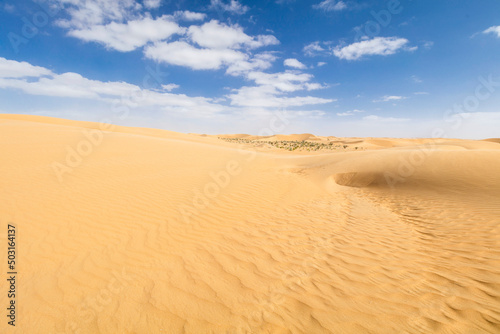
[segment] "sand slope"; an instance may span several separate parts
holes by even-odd
[[[0,115],[0,221],[5,232],[9,222],[17,225],[19,246],[18,325],[15,332],[2,321],[1,333],[434,333],[500,333],[500,144],[491,141],[368,139],[353,139],[294,134],[290,140],[321,140],[352,141],[371,149],[365,151],[304,154],[276,150],[263,153],[209,136],[189,135],[160,130],[114,127],[103,133],[99,124],[20,115]],[[0,234],[0,255],[6,264],[6,234]],[[6,294],[1,293],[0,305],[8,305]]]

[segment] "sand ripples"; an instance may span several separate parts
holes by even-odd
[[[4,220],[12,220],[19,226],[21,251],[20,317],[23,333],[419,333],[494,333],[500,330],[500,210],[494,198],[500,194],[500,184],[495,177],[476,175],[458,188],[435,181],[436,171],[429,177],[416,173],[414,178],[397,189],[382,188],[370,178],[381,170],[366,171],[358,166],[377,166],[376,156],[394,159],[407,151],[400,150],[391,158],[384,151],[291,158],[258,153],[251,159],[226,145],[217,146],[211,139],[184,140],[170,133],[163,138],[108,133],[113,139],[94,153],[61,184],[53,177],[50,162],[61,158],[54,149],[51,157],[42,149],[60,141],[73,140],[80,130],[39,124],[26,147],[17,145],[15,158],[2,166],[2,187],[1,208]],[[214,181],[210,173],[221,172],[230,160],[238,161],[241,171],[213,196],[204,195],[204,185]],[[6,131],[12,139],[23,132],[23,122],[14,123]],[[1,136],[0,151],[14,157],[9,139]],[[451,168],[444,180],[449,183],[460,173]],[[466,151],[453,151],[453,158],[468,159]],[[494,153],[481,153],[474,157],[490,161]],[[351,184],[355,175],[370,175],[368,179]],[[344,174],[340,186],[333,175]],[[203,205],[195,201],[201,192]],[[180,207],[192,214],[184,217]]]

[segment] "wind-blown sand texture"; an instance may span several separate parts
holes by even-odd
[[[247,136],[206,136],[116,126],[101,133],[100,124],[41,117],[4,114],[0,116],[0,207],[2,268],[5,268],[7,223],[18,226],[18,318],[15,330],[6,325],[5,314],[0,326],[2,333],[425,333],[500,333],[500,140],[413,139],[316,137],[308,134],[264,138]],[[263,142],[274,141],[339,142],[338,149],[311,151],[287,151]],[[0,295],[0,304],[4,311],[9,301],[4,290]],[[248,139],[248,143],[229,142],[216,137]]]

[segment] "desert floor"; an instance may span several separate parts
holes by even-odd
[[[318,137],[307,134],[264,138],[245,135],[210,136],[64,120],[45,117],[0,114],[0,249],[3,281],[0,302],[3,312],[0,333],[443,333],[500,333],[500,140],[411,139]],[[7,325],[7,224],[16,225],[17,265],[16,328]]]

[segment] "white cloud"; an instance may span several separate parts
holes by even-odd
[[[257,48],[259,47],[272,45],[276,45],[280,44],[279,40],[275,37],[272,35],[258,35],[256,40],[253,41],[249,46],[253,48]]]
[[[0,78],[15,78],[38,77],[49,75],[53,74],[51,71],[45,68],[37,66],[34,66],[26,62],[21,62],[10,60],[0,57]]]
[[[172,84],[162,85],[161,86],[162,88],[167,91],[171,91],[180,87],[178,84],[176,84],[170,83]]]
[[[308,92],[309,91],[321,89],[327,88],[330,86],[320,84],[318,83],[305,83],[305,88]]]
[[[321,67],[326,65],[328,63],[324,62],[318,62],[317,65],[317,67]]]
[[[166,112],[182,113],[186,117],[211,117],[222,114],[244,115],[258,109],[262,113],[270,113],[272,108],[291,108],[288,112],[298,117],[319,117],[325,113],[319,110],[309,111],[292,110],[296,106],[317,105],[334,102],[334,99],[327,99],[310,96],[287,96],[288,92],[307,89],[317,84],[311,82],[312,75],[290,72],[276,73],[270,74],[252,71],[243,72],[247,79],[255,81],[258,86],[235,89],[232,94],[225,97],[230,101],[231,106],[218,104],[225,99],[216,99],[201,97],[192,97],[181,94],[174,94],[169,92],[180,87],[173,83],[161,85],[159,89],[142,89],[138,86],[124,82],[104,82],[86,78],[79,74],[70,72],[60,74],[56,74],[45,68],[34,66],[28,63],[12,61],[0,57],[0,68],[10,67],[14,73],[0,71],[0,89],[16,89],[30,95],[86,99],[90,101],[99,101],[110,106],[124,104],[145,110],[162,110]],[[262,53],[247,61],[258,61],[269,62],[273,60],[273,55]],[[237,50],[225,50],[209,50],[215,52]]]
[[[374,115],[368,115],[370,116],[363,117],[363,120],[373,121],[384,122],[406,122],[411,120],[412,119],[404,118],[385,117]]]
[[[248,56],[241,52],[228,49],[217,49],[197,48],[183,41],[176,41],[171,43],[161,42],[156,43],[145,48],[144,53],[147,57],[156,61],[174,65],[188,67],[195,70],[213,70],[221,68],[222,65],[229,65],[239,61],[244,61],[248,60]]]
[[[173,22],[169,16],[163,16],[156,19],[149,17],[145,17],[141,19],[129,21],[126,23],[119,23],[113,22],[106,25],[95,25],[87,29],[79,30],[72,30],[67,34],[88,42],[96,42],[104,45],[108,48],[124,52],[130,51],[143,46],[149,42],[164,40],[175,34],[184,34],[185,28],[180,27],[177,23]]]
[[[187,33],[188,39],[170,43],[160,42],[147,46],[144,51],[146,57],[173,65],[184,66],[196,70],[216,70],[224,66],[228,68],[226,73],[234,76],[245,75],[252,71],[259,71],[269,68],[276,57],[270,53],[262,53],[252,56],[249,50],[259,47],[277,44],[280,42],[272,35],[261,35],[254,37],[247,35],[240,26],[235,25],[231,26],[213,20],[200,26],[190,26]],[[197,43],[196,47],[188,42]]]
[[[191,97],[184,94],[177,94],[160,92],[156,92],[148,90],[142,90],[144,98],[141,100],[140,107],[159,107],[164,110],[174,112],[179,112],[184,113],[190,116],[207,116],[227,110],[224,106],[214,103],[213,99],[202,97]],[[114,103],[121,101],[117,99]]]
[[[313,77],[312,75],[295,71],[288,71],[277,73],[267,73],[256,71],[251,71],[245,74],[246,78],[255,82],[256,86],[250,87],[243,87],[239,89],[233,90],[234,93],[227,96],[231,101],[231,105],[243,107],[261,107],[265,108],[286,107],[297,107],[307,105],[323,104],[337,101],[334,99],[326,99],[309,96],[297,96],[291,97],[286,94],[299,91],[309,91],[323,88],[325,87],[317,83],[311,82]]]
[[[326,114],[324,111],[320,110],[294,110],[293,112],[292,110],[292,115],[288,114],[287,117],[293,118],[294,116],[297,117],[304,117],[315,118],[319,118],[325,115]]]
[[[322,47],[321,46],[319,41],[315,41],[307,45],[303,48],[303,52],[308,56],[315,56],[324,51],[326,50]]]
[[[418,77],[419,76],[413,75],[409,78],[415,83],[421,83],[424,81]]]
[[[320,3],[316,5],[313,5],[313,8],[322,10],[327,11],[338,11],[346,9],[347,7],[346,3],[344,1],[330,0],[325,0]]]
[[[284,60],[284,64],[285,66],[294,68],[299,69],[305,69],[306,67],[305,65],[296,59],[292,58],[289,58]]]
[[[211,0],[210,8],[217,10],[227,11],[236,14],[242,14],[246,13],[249,9],[249,7],[242,5],[239,1],[235,0],[231,0],[227,3],[226,3],[221,0]]]
[[[322,88],[324,87],[318,84],[310,83],[310,80],[314,77],[310,74],[288,71],[277,73],[267,73],[255,71],[249,73],[246,75],[247,79],[252,80],[258,85],[261,86],[273,87],[273,88],[283,92],[293,92],[303,90],[313,90]]]
[[[313,105],[330,103],[336,101],[333,99],[327,99],[309,96],[301,96],[291,97],[283,96],[275,87],[262,85],[263,86],[245,87],[235,90],[235,94],[231,94],[227,96],[231,101],[231,105],[246,107],[284,108],[289,107],[295,107],[307,105]]]
[[[356,113],[362,113],[366,111],[362,110],[355,109],[353,110],[352,110],[340,113],[337,113],[337,116],[345,117],[346,116],[351,116],[355,114]]]
[[[102,98],[107,95],[112,95],[119,96],[123,94],[131,94],[135,91],[140,90],[137,86],[121,82],[104,82],[87,79],[76,73],[68,72],[61,74],[54,74],[49,77],[42,77],[35,81],[30,81],[23,79],[0,79],[0,88],[14,88],[19,89],[29,94],[36,95],[81,98],[88,98],[97,99]]]
[[[403,100],[407,98],[408,97],[400,96],[391,96],[387,95],[377,100],[373,100],[373,102],[385,102],[394,101]]]
[[[499,39],[500,37],[500,26],[493,26],[483,31],[484,34],[490,34],[488,33],[496,34]]]
[[[242,87],[226,98],[234,106],[244,108],[254,106],[265,108],[276,107],[293,107],[329,103],[336,100],[305,96],[296,96],[290,93],[301,91],[310,91],[324,88],[323,84],[312,82],[312,75],[293,70],[277,73],[264,73],[277,58],[272,52],[253,53],[255,48],[280,44],[273,35],[249,36],[238,24],[224,24],[215,20],[186,28],[179,26],[178,21],[201,21],[207,19],[205,14],[186,11],[177,11],[172,14],[153,18],[148,14],[143,14],[145,8],[154,9],[161,5],[161,0],[155,0],[139,2],[128,0],[118,2],[110,0],[50,0],[66,11],[65,19],[57,21],[58,25],[67,29],[69,35],[87,42],[98,42],[110,49],[126,52],[144,47],[144,57],[168,64],[187,67],[196,70],[213,70],[225,68],[227,74],[241,77],[254,83],[254,87]],[[154,90],[144,90],[137,86],[123,82],[104,82],[88,79],[76,73],[55,74],[44,68],[14,62],[16,66],[25,66],[24,70],[13,70],[7,74],[8,69],[2,69],[0,61],[0,88],[19,89],[27,94],[71,98],[84,98],[108,103],[132,94],[143,93],[148,97],[141,101],[141,105],[160,107],[164,109],[189,112],[200,110],[209,113],[234,111],[234,107],[219,105],[219,99],[201,98],[169,93],[180,86],[174,84],[166,84]],[[245,13],[249,8],[234,0],[211,0],[211,7],[237,14]],[[286,59],[284,65],[299,69],[306,69],[305,65],[295,59]],[[168,40],[174,35],[181,35],[180,39]],[[325,51],[318,43],[318,49]]]
[[[259,47],[278,44],[279,42],[273,35],[260,35],[256,37],[252,37],[244,33],[242,28],[236,25],[230,26],[219,23],[216,19],[199,26],[191,26],[188,30],[188,34],[193,42],[202,47],[221,49],[225,48],[236,49],[245,46],[251,48],[257,48]]]
[[[324,88],[321,84],[312,82],[312,75],[292,70],[278,73],[266,73],[262,71],[269,68],[277,58],[272,52],[265,52],[252,55],[251,50],[258,47],[279,44],[278,40],[273,35],[261,35],[253,37],[246,34],[240,26],[223,24],[215,19],[200,26],[190,26],[186,34],[186,39],[169,43],[161,41],[145,47],[144,52],[145,56],[151,59],[173,65],[189,67],[194,70],[215,70],[226,66],[226,74],[243,77],[256,85],[252,87],[244,87],[234,90],[232,94],[226,96],[232,106],[247,108],[297,107],[301,106],[328,103],[335,100],[306,96],[287,96],[288,93],[300,91],[309,91]],[[287,59],[284,64],[296,68],[307,68],[296,59]]]
[[[155,9],[160,7],[161,1],[162,0],[144,0],[143,2],[145,7],[149,9]]]
[[[433,47],[434,43],[433,41],[425,41],[423,45],[424,48],[427,49],[431,49]]]
[[[269,53],[260,53],[252,57],[252,59],[246,60],[238,61],[229,65],[226,71],[227,74],[234,76],[246,75],[251,72],[256,71],[260,71],[265,70],[271,67],[276,58],[273,54]]]
[[[20,72],[15,76],[9,74],[5,77],[0,78],[0,89],[16,89],[30,95],[34,95],[69,98],[80,98],[100,101],[111,104],[133,104],[131,97],[140,97],[140,107],[154,107],[169,111],[181,112],[196,116],[205,116],[221,112],[226,107],[216,104],[211,98],[199,97],[192,97],[182,94],[174,94],[165,92],[142,89],[135,85],[124,82],[104,82],[86,78],[77,73],[68,72],[61,74],[55,74],[44,68],[14,61],[9,61],[12,67],[28,69]],[[169,91],[179,86],[174,84],[162,85],[163,90]],[[0,63],[5,63],[4,59],[0,57]],[[37,76],[36,80],[32,79]]]
[[[334,55],[341,59],[352,60],[356,60],[368,55],[392,55],[407,45],[409,41],[405,38],[389,37],[375,37],[375,38],[362,41],[343,47],[337,46],[333,51]],[[414,47],[407,50],[412,51],[417,47]]]
[[[238,24],[227,25],[214,20],[199,26],[195,25],[185,28],[178,25],[176,21],[200,21],[206,18],[206,14],[187,11],[177,11],[172,14],[153,19],[149,14],[141,14],[145,6],[136,1],[124,0],[118,7],[115,0],[50,0],[61,8],[64,7],[70,18],[66,20],[60,20],[57,24],[70,30],[69,35],[87,42],[97,42],[108,48],[124,52],[130,51],[143,47],[145,56],[158,62],[187,67],[197,70],[219,69],[227,66],[227,74],[234,75],[244,75],[249,72],[268,69],[276,57],[262,54],[253,56],[251,50],[261,47],[280,44],[278,40],[272,35],[248,36]],[[227,1],[217,0],[211,0],[211,8],[238,13],[246,12],[249,8],[234,0]],[[187,36],[173,42],[168,40],[173,35]],[[150,6],[155,6],[161,2],[156,1],[146,4]]]
[[[112,21],[120,22],[133,16],[133,13],[141,9],[142,6],[134,0],[123,0],[119,1],[113,0],[53,0],[52,3],[59,8],[65,8],[70,17],[69,19],[62,19],[55,22],[60,26],[65,28],[86,29],[92,26],[106,24]]]
[[[179,20],[192,21],[201,21],[205,19],[206,18],[206,14],[202,13],[192,12],[187,10],[185,11],[178,11],[174,12],[173,17]]]

